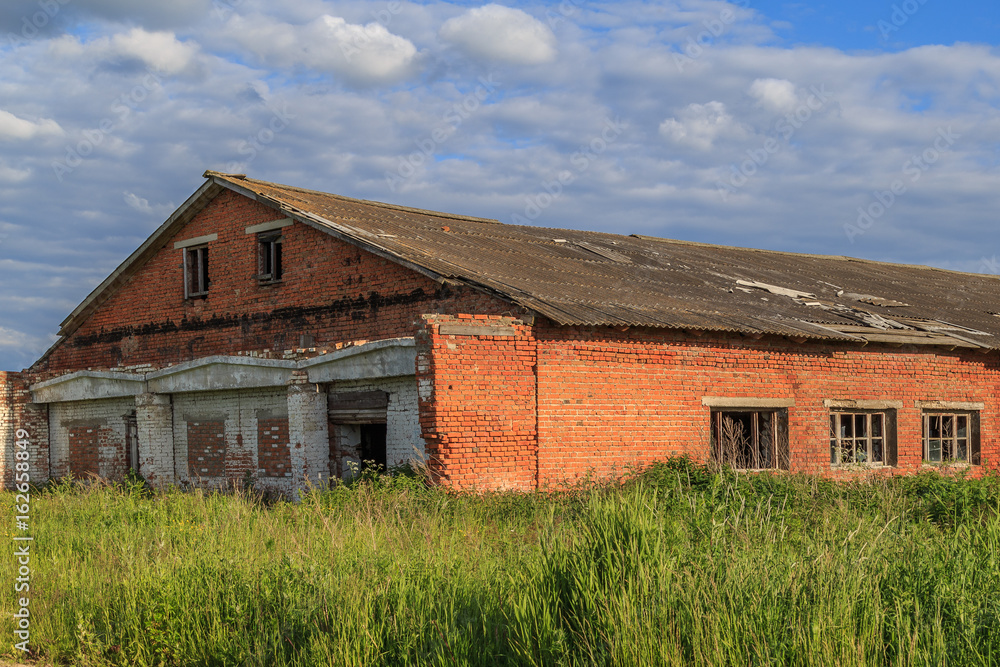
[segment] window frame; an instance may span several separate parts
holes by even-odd
[[[257,245],[257,263],[258,273],[254,276],[260,284],[272,284],[282,282],[284,276],[283,267],[282,247],[284,238],[280,230],[259,232],[256,237]]]
[[[711,407],[710,416],[710,459],[719,464],[731,466],[738,471],[788,470],[790,466],[788,427],[788,409],[784,407],[719,407]],[[726,415],[740,415],[741,433],[743,420],[749,415],[750,432],[749,437],[749,450],[743,454],[736,456],[723,451],[723,435]],[[759,439],[769,435],[771,441],[769,445],[763,445]],[[739,461],[748,453],[750,460]],[[761,419],[766,415],[767,422]]]
[[[184,295],[185,299],[203,298],[207,297],[211,283],[209,275],[208,243],[183,248],[183,263]],[[196,279],[198,289],[192,289],[192,278]]]
[[[980,411],[972,409],[924,408],[921,412],[921,422],[922,462],[926,465],[981,465]],[[940,440],[939,460],[932,460],[930,448],[933,440]],[[934,418],[940,419],[939,438],[931,438],[930,427]],[[945,436],[943,432],[946,418],[954,419],[953,435]],[[958,419],[966,419],[966,434],[963,438],[958,435]],[[959,443],[965,440],[965,458],[957,458]],[[951,456],[945,457],[945,441],[951,441],[949,449]]]
[[[892,408],[870,408],[843,407],[830,409],[830,465],[835,468],[852,467],[893,467],[897,465],[896,420],[896,410]],[[854,461],[845,461],[841,458],[844,451],[843,441],[851,441],[856,448],[859,440],[863,440],[865,445],[864,455],[866,460],[858,461],[856,453]],[[842,436],[844,417],[851,417],[852,436]],[[865,436],[857,436],[857,417],[865,417]],[[877,436],[873,435],[875,417],[881,417],[881,435]],[[874,461],[875,440],[881,441],[881,460]]]

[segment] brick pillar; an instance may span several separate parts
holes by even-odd
[[[442,484],[462,488],[530,490],[537,487],[538,452],[536,406],[536,345],[532,327],[510,317],[424,315],[423,327],[417,332],[416,376],[421,430],[427,446],[428,465],[435,480]]]
[[[329,478],[329,448],[327,391],[320,385],[309,383],[307,375],[304,371],[296,371],[289,382],[287,392],[289,438],[293,493],[307,484],[317,485],[326,482]]]
[[[31,395],[28,388],[32,380],[27,373],[2,372],[0,378],[0,460],[4,488],[11,488],[15,481],[16,465],[24,459],[17,459],[17,452],[27,452],[28,472],[31,483],[42,484],[50,478],[48,415],[48,405],[31,403]],[[19,443],[24,443],[23,450]]]
[[[136,416],[140,470],[141,474],[154,486],[165,486],[176,482],[173,434],[173,417],[171,397],[167,395],[144,393],[136,396]]]

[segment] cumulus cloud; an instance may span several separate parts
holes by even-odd
[[[48,51],[54,56],[66,59],[91,59],[110,63],[136,61],[154,70],[169,74],[175,74],[184,70],[191,64],[199,49],[197,45],[190,42],[180,42],[172,32],[149,32],[141,28],[135,28],[125,33],[120,33],[84,42],[73,36],[64,36],[51,42]]]
[[[780,112],[786,111],[795,107],[798,101],[795,85],[790,81],[784,79],[768,78],[755,79],[750,87],[749,92],[752,97],[756,99],[759,105],[771,111]]]
[[[304,66],[317,71],[336,73],[356,83],[365,84],[395,82],[413,73],[418,53],[412,42],[391,32],[376,21],[365,25],[351,24],[339,17],[324,15],[305,25],[298,26],[274,21],[272,18],[256,15],[251,17],[234,16],[227,24],[227,34],[243,48],[253,53],[269,65],[283,67]]]
[[[668,118],[661,123],[659,129],[661,135],[673,143],[688,146],[703,151],[710,150],[717,139],[724,137],[740,137],[746,135],[746,130],[728,112],[722,102],[712,101],[705,104],[692,103],[680,111],[676,117]]]
[[[63,135],[63,131],[58,123],[50,119],[40,119],[36,121],[32,121],[20,118],[9,112],[0,109],[0,140],[29,140],[46,137]]]
[[[178,41],[172,32],[148,32],[140,28],[136,28],[127,33],[114,35],[111,39],[109,46],[110,52],[120,56],[136,58],[157,70],[172,74],[181,71],[187,67],[198,50],[196,45]]]
[[[556,38],[548,26],[521,10],[494,4],[490,4],[472,9],[445,22],[440,30],[440,38],[450,42],[469,55],[478,58],[522,65],[540,64],[552,61],[556,54]]]

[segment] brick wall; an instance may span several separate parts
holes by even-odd
[[[159,367],[208,355],[255,351],[273,353],[301,347],[300,335],[312,336],[310,347],[332,346],[339,342],[412,336],[421,314],[461,311],[508,314],[517,308],[503,301],[472,290],[443,286],[419,274],[299,223],[283,229],[283,282],[261,286],[253,276],[258,272],[256,235],[244,233],[247,226],[282,218],[277,211],[229,190],[219,195],[173,238],[165,239],[161,250],[36,368],[44,377],[82,368],[106,369],[148,364]],[[206,299],[183,299],[182,250],[173,248],[174,242],[215,233],[219,239],[208,244],[211,287]]]
[[[130,398],[87,401],[76,401],[52,404],[49,408],[48,434],[51,440],[51,473],[53,477],[61,477],[70,473],[79,478],[95,475],[110,479],[122,479],[127,471],[127,454],[126,447],[127,419],[135,410],[135,400]]]
[[[247,474],[254,476],[259,487],[290,492],[292,487],[291,477],[286,475],[287,468],[275,475],[277,462],[288,460],[289,444],[287,391],[282,387],[236,391],[222,391],[175,395],[173,405],[174,458],[179,482],[199,483],[211,487],[229,487],[240,484]],[[268,436],[279,434],[283,449],[269,447],[275,441],[269,438],[264,448],[272,453],[261,462],[262,441],[260,437],[266,427]],[[278,431],[269,430],[277,425]]]
[[[109,439],[109,429],[104,425],[97,422],[85,425],[72,426],[68,428],[70,471],[75,478],[84,478],[94,475],[100,475],[100,442],[102,438],[106,443]]]
[[[257,443],[258,447],[258,471],[263,477],[286,478],[292,477],[290,452],[289,447],[289,426],[287,417],[279,418],[264,418],[259,416],[257,421],[258,427]]]
[[[10,488],[15,481],[16,465],[19,461],[15,457],[17,452],[28,452],[28,468],[27,473],[32,482],[40,483],[48,479],[50,471],[49,462],[48,407],[31,403],[29,387],[31,378],[29,373],[0,372],[0,475],[5,488]],[[24,448],[19,447],[18,442],[25,444]]]
[[[980,419],[983,463],[994,466],[1000,461],[1000,401],[996,400],[1000,376],[996,354],[944,350],[939,348],[803,344],[772,336],[758,340],[732,335],[691,335],[674,331],[635,329],[622,332],[606,328],[540,326],[536,327],[538,366],[538,461],[540,485],[558,484],[588,476],[615,476],[629,467],[684,453],[705,461],[710,453],[710,407],[702,404],[703,397],[785,398],[795,402],[788,410],[791,470],[839,476],[858,474],[857,468],[831,468],[829,454],[829,411],[823,400],[903,401],[897,413],[898,472],[911,472],[922,468],[921,410],[916,401],[935,400],[985,403]]]
[[[187,421],[186,439],[188,454],[188,470],[190,475],[196,478],[200,477],[217,478],[226,477],[226,454],[225,419],[210,419],[198,418],[198,421]]]
[[[418,337],[417,378],[421,426],[426,443],[429,464],[442,483],[460,487],[528,489],[535,487],[537,474],[535,342],[531,328],[509,317],[467,316],[429,316]],[[463,335],[441,334],[441,325],[481,327],[482,334]],[[511,331],[514,335],[490,335],[492,326]]]

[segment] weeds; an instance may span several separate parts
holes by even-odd
[[[81,485],[70,480],[51,484],[33,496],[32,646],[55,664],[126,665],[465,665],[789,664],[793,665],[1000,664],[1000,478],[965,479],[932,475],[842,483],[796,475],[748,475],[710,469],[682,457],[651,466],[621,484],[580,488],[564,493],[459,494],[428,486],[418,470],[389,475],[367,468],[349,483],[307,491],[297,505],[276,498],[263,503],[252,488],[229,494],[200,491],[154,493],[138,478],[119,485]],[[10,596],[4,596],[0,631],[12,636]],[[14,560],[0,558],[0,582],[14,580]],[[12,509],[13,495],[3,495],[5,508]]]

